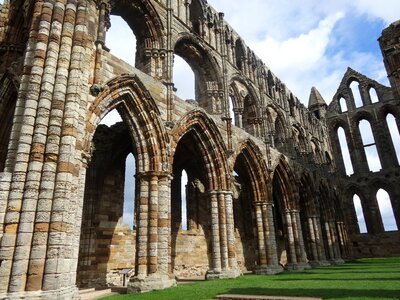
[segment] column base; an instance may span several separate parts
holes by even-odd
[[[208,270],[205,277],[206,277],[206,280],[223,279],[234,278],[238,277],[242,275],[242,272],[239,270],[241,269],[228,269],[224,270]]]
[[[345,262],[342,258],[339,258],[335,259],[329,260],[331,264],[332,265],[336,265],[345,264]]]
[[[320,261],[309,261],[309,263],[311,266],[312,267],[320,267],[331,266],[331,263],[326,260],[322,260]]]
[[[285,265],[285,269],[288,270],[301,270],[310,269],[311,267],[311,265],[309,263],[305,262],[299,262],[297,263],[288,263]]]
[[[280,265],[261,265],[256,267],[254,273],[258,275],[271,275],[283,272],[284,270],[284,268]]]
[[[176,280],[173,278],[171,278],[167,275],[152,274],[144,278],[133,277],[128,284],[127,291],[129,293],[139,293],[146,292],[154,290],[159,290],[168,288],[176,286]]]
[[[58,290],[44,291],[19,292],[15,293],[3,293],[5,294],[0,293],[0,299],[16,300],[19,299],[43,299],[50,300],[54,299],[63,300],[76,300],[80,299],[78,287],[74,286],[74,287],[63,288]]]

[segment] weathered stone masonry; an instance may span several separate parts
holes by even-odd
[[[398,24],[393,24],[384,32],[380,41],[392,88],[385,87],[351,70],[345,76],[336,96],[329,108],[315,87],[311,90],[309,108],[304,107],[293,94],[252,51],[224,19],[223,13],[218,13],[203,0],[182,1],[172,0],[18,0],[10,2],[6,0],[0,10],[0,298],[78,299],[78,287],[102,287],[123,284],[120,270],[133,269],[127,291],[144,291],[174,286],[177,279],[200,277],[211,279],[238,277],[244,272],[275,274],[285,269],[301,269],[343,262],[344,257],[374,255],[377,243],[386,243],[390,256],[400,253],[394,242],[399,232],[383,233],[378,206],[369,195],[380,186],[388,189],[398,225],[399,219],[398,163],[386,127],[376,129],[382,164],[382,172],[368,173],[354,125],[357,113],[367,117],[377,127],[390,111],[399,123],[398,44],[393,37],[399,34]],[[136,64],[131,66],[108,53],[106,34],[110,24],[110,14],[122,16],[137,37]],[[186,60],[195,72],[196,99],[185,101],[175,96],[173,80],[173,61],[174,53]],[[126,157],[131,152],[136,161],[134,229],[122,223]],[[380,101],[374,105],[366,95],[364,108],[355,108],[348,90],[349,79],[356,79],[367,88],[374,86]],[[343,126],[351,143],[355,174],[346,178],[336,132],[338,126]],[[366,217],[371,233],[361,236],[356,227],[352,196],[356,192],[363,196],[371,209]],[[124,121],[111,127],[99,124],[103,117],[113,109],[118,111]],[[183,227],[182,171],[187,173],[186,199],[187,229]],[[345,113],[338,109],[339,97],[345,97],[350,111]]]

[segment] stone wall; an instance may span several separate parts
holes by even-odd
[[[393,232],[387,232],[379,234],[361,234],[352,237],[353,255],[354,258],[377,257],[398,257],[400,252],[400,247],[399,242],[400,238],[400,234],[397,230]]]

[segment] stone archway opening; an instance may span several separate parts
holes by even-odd
[[[257,258],[256,254],[257,250],[257,244],[255,234],[255,218],[253,206],[254,204],[254,185],[252,182],[252,177],[249,173],[243,154],[241,153],[237,158],[234,168],[233,177],[233,207],[234,217],[235,233],[237,257],[238,266],[243,273],[253,272],[257,262]]]
[[[277,245],[277,250],[279,263],[284,266],[288,263],[288,247],[289,247],[287,238],[288,232],[287,234],[287,229],[285,225],[284,214],[284,190],[282,186],[282,183],[278,176],[274,176],[272,184],[273,190],[273,212],[275,224],[276,235]]]
[[[173,164],[173,177],[171,185],[171,265],[172,271],[176,278],[181,279],[204,279],[207,272],[210,268],[212,260],[211,255],[211,234],[210,205],[208,199],[208,176],[209,176],[202,152],[199,146],[201,142],[192,129],[179,140],[174,157]]]
[[[83,206],[82,221],[77,274],[77,285],[81,288],[100,288],[116,286],[126,286],[130,276],[134,275],[136,240],[135,212],[134,205],[137,192],[135,188],[136,157],[129,128],[125,122],[117,122],[121,120],[112,111],[102,120],[106,120],[97,127],[92,141],[93,151],[92,158],[88,165]],[[103,123],[113,124],[109,126]]]

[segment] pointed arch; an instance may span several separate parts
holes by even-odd
[[[228,190],[230,187],[230,180],[228,180],[229,168],[227,162],[227,149],[222,137],[214,121],[201,110],[193,110],[187,114],[180,120],[177,123],[172,130],[171,135],[175,137],[172,143],[173,152],[169,159],[173,159],[176,147],[183,136],[190,132],[194,137],[197,143],[198,149],[203,160],[203,164],[207,169],[208,179],[208,186],[209,190],[214,190],[221,189]],[[173,161],[170,161],[170,165],[172,165]]]
[[[252,187],[253,200],[256,202],[270,202],[273,200],[268,197],[269,194],[268,191],[269,182],[268,171],[265,160],[258,146],[251,140],[247,139],[248,140],[243,141],[235,152],[233,158],[234,156],[233,164],[231,170],[233,171],[238,160],[239,156],[241,157],[246,169],[249,176],[249,181]]]
[[[282,205],[283,203],[282,209],[299,209],[298,196],[298,192],[294,184],[296,181],[294,174],[289,165],[283,157],[281,157],[277,165],[274,170],[273,175],[273,183],[274,181],[273,189],[276,188],[275,183],[279,183],[280,188],[282,193]]]
[[[246,59],[246,48],[243,41],[240,38],[236,40],[235,45],[235,55],[236,53],[235,62],[236,66],[239,70],[244,71],[244,67],[245,69],[244,63]]]
[[[240,74],[236,74],[231,78],[230,83],[230,94],[232,101],[231,101],[233,106],[231,109],[234,111],[235,125],[244,129],[251,134],[257,136],[257,127],[258,121],[261,117],[262,113],[260,107],[261,107],[259,98],[254,87],[251,82]]]
[[[118,1],[112,1],[112,7],[111,14],[122,17],[128,24],[137,38],[138,44],[143,51],[146,48],[161,48],[166,46],[162,44],[164,33],[164,26],[162,21],[156,10],[150,1],[142,0],[120,0]]]
[[[206,9],[207,9],[206,4],[204,1],[196,0],[191,0],[189,6],[189,19],[191,23],[191,26],[193,30],[196,34],[201,35],[202,31],[202,23],[205,19]]]
[[[301,177],[300,182],[299,188],[300,200],[300,208],[302,212],[309,216],[314,216],[319,215],[319,208],[320,210],[319,204],[315,197],[316,193],[315,189],[314,188],[313,179],[312,181],[311,176],[306,170]]]
[[[198,102],[200,107],[204,108],[208,113],[220,113],[224,105],[220,96],[220,91],[222,88],[222,77],[220,67],[207,49],[202,45],[203,43],[196,36],[185,33],[179,34],[173,43],[174,53],[184,59],[193,71],[195,79],[195,97]]]
[[[103,117],[112,109],[116,108],[122,117],[132,129],[130,133],[132,136],[132,140],[136,142],[134,151],[138,154],[137,168],[138,172],[153,171],[167,171],[168,161],[167,146],[169,139],[162,124],[158,108],[154,100],[141,81],[136,75],[123,75],[108,82],[105,89],[95,100],[89,108],[86,118],[86,135],[83,144],[85,151],[89,154],[92,140],[95,130]]]
[[[332,202],[332,191],[330,185],[325,181],[327,180],[321,180],[318,189],[320,197],[321,212],[324,217],[325,220],[334,220],[335,218],[335,211],[334,206]]]
[[[351,78],[349,81],[349,94],[351,94],[353,99],[355,108],[359,108],[363,106],[364,106],[364,104],[361,93],[361,86],[358,80],[354,78]]]

